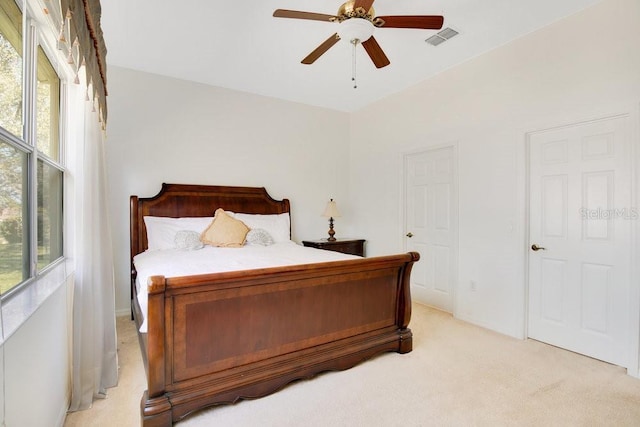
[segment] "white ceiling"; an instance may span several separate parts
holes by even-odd
[[[341,24],[306,20],[272,18],[273,10],[280,8],[335,15],[342,1],[312,0],[263,0],[250,2],[194,0],[108,0],[102,2],[102,27],[108,51],[107,64],[343,111],[354,111],[388,95],[398,92],[449,68],[596,3],[601,0],[378,0],[373,4],[377,15],[444,15],[444,28],[450,27],[461,33],[437,48],[428,44],[424,40],[438,31],[388,28],[376,29],[374,36],[392,63],[386,68],[376,69],[362,47],[358,46],[356,58],[358,88],[354,90],[352,80],[352,52],[350,43],[341,40],[312,65],[304,65],[299,62],[338,29]]]

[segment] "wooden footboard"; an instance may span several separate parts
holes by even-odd
[[[240,399],[264,396],[297,379],[311,377],[323,371],[346,369],[380,352],[391,351],[406,353],[412,351],[412,334],[408,328],[411,312],[409,281],[412,264],[420,258],[418,253],[265,269],[176,278],[153,277],[149,279],[148,324],[146,347],[148,386],[141,403],[143,426],[168,426],[194,411],[212,405],[235,402]]]

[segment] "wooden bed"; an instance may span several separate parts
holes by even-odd
[[[381,352],[391,351],[406,353],[412,351],[412,334],[408,326],[411,314],[409,279],[412,266],[420,257],[416,252],[398,255],[172,278],[153,276],[148,281],[148,318],[147,333],[139,335],[148,383],[141,402],[141,417],[143,426],[167,426],[204,407],[267,395],[298,379],[309,378],[324,371],[346,369]],[[289,200],[273,200],[263,188],[163,184],[160,193],[150,198],[131,197],[131,268],[133,316],[140,327],[140,308],[135,297],[136,272],[132,258],[147,249],[147,238],[143,216],[190,217],[212,216],[216,208],[254,214],[278,214],[290,212]]]

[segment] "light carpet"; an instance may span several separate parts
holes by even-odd
[[[296,382],[269,396],[204,410],[191,415],[177,424],[181,427],[220,425],[227,426],[468,426],[640,426],[640,380],[627,376],[624,369],[532,340],[517,340],[455,319],[450,315],[415,303],[410,326],[414,334],[414,351],[404,355],[393,353],[383,354],[346,371],[324,373],[312,379]],[[65,426],[139,426],[139,402],[145,387],[144,371],[133,323],[126,318],[119,318],[117,323],[119,342],[120,380],[118,387],[110,390],[107,399],[98,401],[89,410],[68,415]]]

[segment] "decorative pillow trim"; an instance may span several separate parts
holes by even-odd
[[[203,248],[203,244],[200,240],[200,233],[190,230],[181,230],[176,233],[175,240],[175,245],[177,249],[188,250],[195,250]]]
[[[246,240],[247,244],[267,246],[271,245],[275,243],[272,237],[266,230],[258,228],[250,230],[246,236]]]

